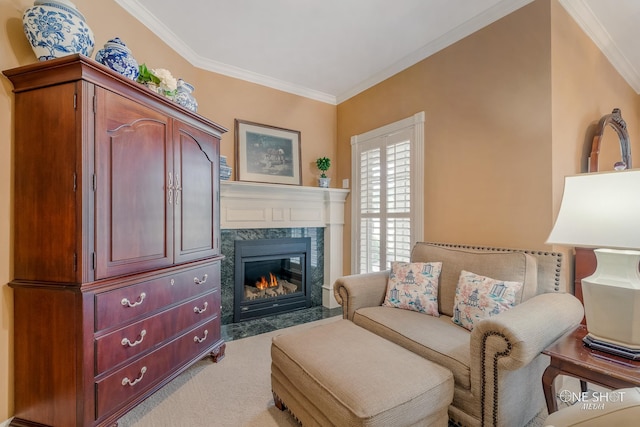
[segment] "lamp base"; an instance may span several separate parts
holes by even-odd
[[[640,251],[605,249],[594,249],[597,261],[596,271],[589,277],[582,279],[582,285],[586,322],[590,340],[586,344],[593,348],[634,360],[637,356],[640,361],[640,292],[640,273],[638,267],[640,260]]]
[[[626,347],[622,345],[610,342],[593,337],[591,334],[587,334],[583,339],[583,343],[589,348],[611,354],[635,361],[640,360],[640,349]]]

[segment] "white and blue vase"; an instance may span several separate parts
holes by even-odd
[[[220,156],[220,179],[223,180],[229,180],[231,176],[232,171],[231,167],[227,165],[227,160],[226,156]]]
[[[72,54],[79,53],[89,57],[93,54],[94,46],[94,36],[85,19],[73,3],[67,0],[35,0],[33,6],[27,9],[23,15],[23,27],[25,34],[31,45],[34,52],[40,61],[63,57]]]
[[[110,40],[105,44],[103,49],[101,49],[96,53],[95,60],[104,65],[132,80],[136,80],[139,74],[139,67],[137,62],[131,53],[130,49],[122,42],[120,38],[117,37]]]
[[[186,108],[194,112],[197,112],[198,104],[195,98],[192,94],[194,87],[190,84],[186,82],[182,79],[178,79],[177,84],[177,91],[175,96],[174,101]]]

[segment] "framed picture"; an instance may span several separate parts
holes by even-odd
[[[301,185],[301,132],[235,119],[235,152],[237,179],[241,181],[246,181],[296,185]]]

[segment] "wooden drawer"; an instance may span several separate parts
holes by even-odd
[[[220,318],[216,317],[202,325],[193,329],[181,336],[134,362],[101,379],[95,381],[96,399],[96,419],[102,418],[137,397],[146,392],[199,355],[205,355],[219,339]]]
[[[176,307],[144,319],[106,335],[96,338],[95,343],[96,366],[94,371],[98,375],[146,351],[212,317],[219,316],[220,304],[220,292],[216,289],[214,292],[197,297]]]
[[[95,309],[95,330],[98,331],[134,320],[164,307],[211,291],[219,287],[220,279],[220,262],[212,264],[178,272],[173,274],[165,275],[111,291],[96,294]]]

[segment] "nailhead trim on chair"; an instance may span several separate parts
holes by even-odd
[[[487,339],[491,336],[498,336],[503,338],[507,345],[507,349],[502,352],[496,353],[493,358],[493,379],[494,383],[493,398],[493,426],[497,426],[498,410],[498,359],[509,355],[512,349],[512,345],[504,334],[496,332],[487,332],[482,339],[482,353],[481,357],[482,373],[481,400],[481,426],[485,426],[485,392],[486,376],[485,363],[486,345]]]
[[[512,345],[504,335],[496,332],[489,332],[482,337],[482,354],[481,358],[482,368],[481,401],[481,426],[485,427],[485,413],[484,409],[485,405],[486,395],[485,385],[486,381],[485,359],[486,341],[491,336],[498,336],[504,338],[507,344],[507,349],[503,352],[498,353],[494,355],[493,366],[494,381],[492,425],[496,427],[498,420],[498,359],[509,355],[512,349]],[[536,256],[555,257],[556,261],[556,265],[554,277],[554,292],[561,292],[561,271],[563,254],[558,252],[538,251],[489,247],[433,242],[424,242],[424,243],[447,248],[469,250],[497,252],[519,252]],[[457,421],[454,425],[460,425]]]
[[[455,249],[461,249],[481,251],[500,252],[519,252],[536,256],[550,256],[556,258],[556,266],[554,284],[554,289],[556,292],[560,292],[561,284],[561,270],[563,254],[558,252],[537,251],[518,249],[498,248],[482,246],[476,246],[444,243],[432,242],[424,242],[424,243],[437,246]]]

